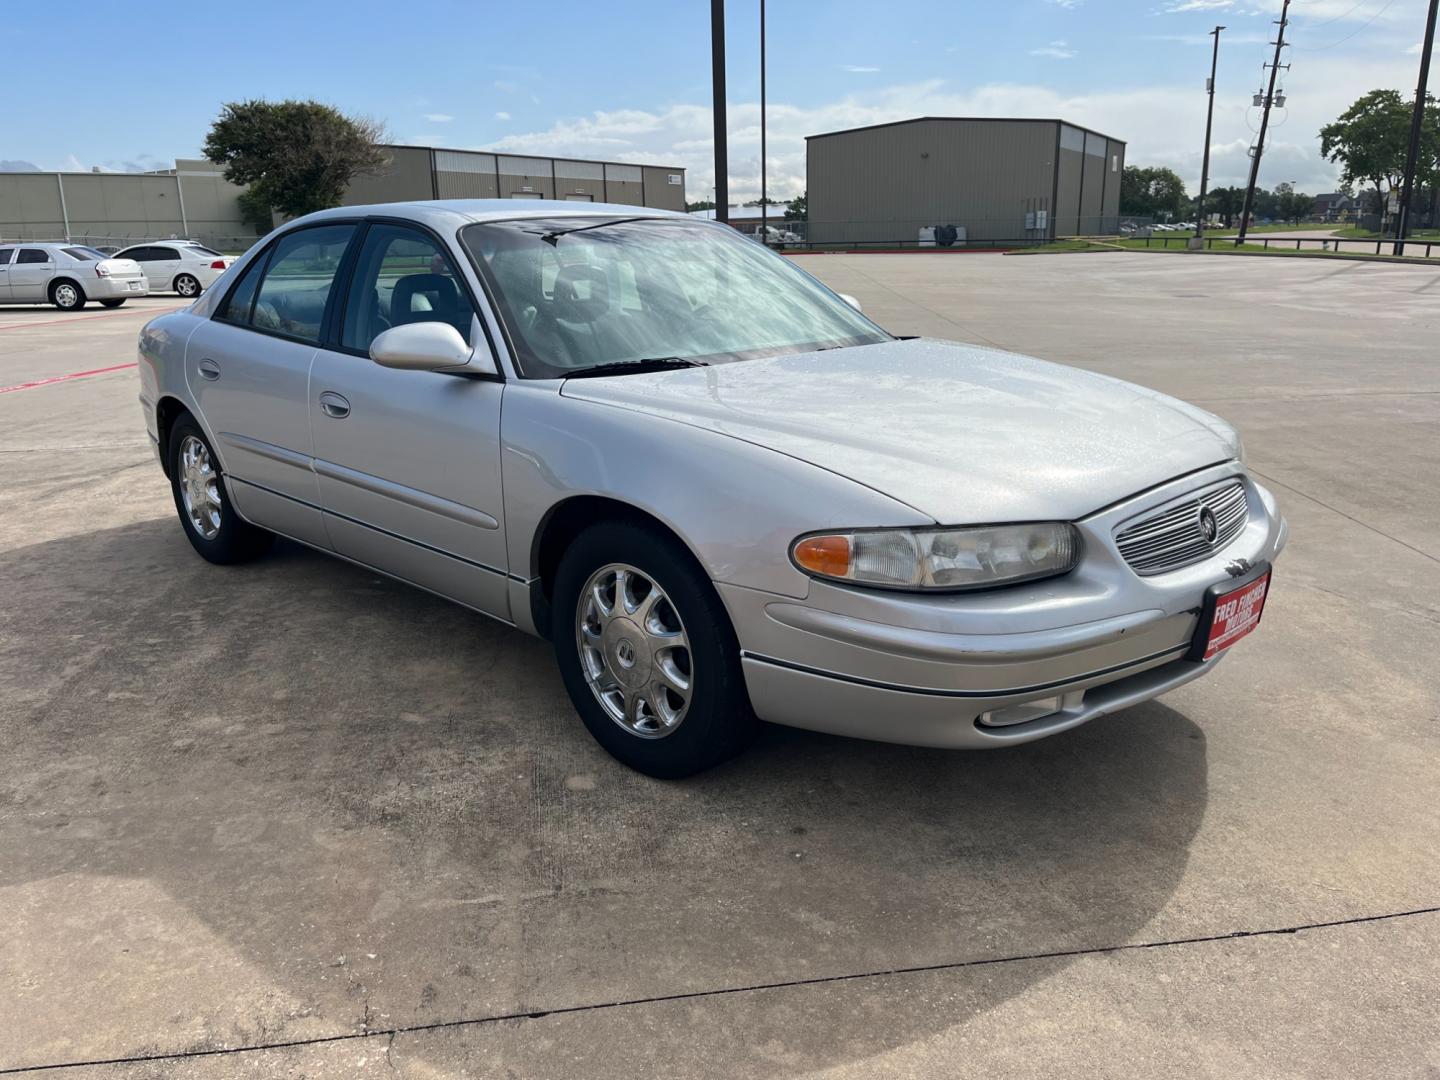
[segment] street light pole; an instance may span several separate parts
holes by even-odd
[[[761,158],[760,162],[761,210],[761,239],[763,244],[769,246],[768,226],[767,177],[766,80],[766,33],[765,0],[760,0],[759,8],[760,20],[760,138]]]
[[[1212,70],[1207,85],[1208,98],[1207,117],[1203,152],[1201,185],[1197,206],[1196,239],[1203,238],[1205,219],[1205,211],[1204,206],[1207,193],[1216,77],[1218,64],[1219,34],[1227,27],[1218,25],[1211,33],[1214,38],[1212,57]]]
[[[1284,36],[1290,0],[1284,0],[1278,26],[1274,57],[1271,67],[1268,88],[1264,98],[1261,129],[1253,152],[1251,169],[1242,211],[1237,244],[1243,243],[1247,232],[1267,129],[1270,112],[1275,96],[1275,84],[1280,64],[1281,51],[1285,47]]]
[[[724,0],[711,0],[712,65],[715,168],[715,220],[728,224],[728,161],[726,103]]]
[[[1397,255],[1403,255],[1405,238],[1408,231],[1416,167],[1427,95],[1429,71],[1437,22],[1437,0],[1430,0],[1426,31],[1422,46],[1421,61],[1402,188],[1397,223],[1397,230],[1393,253]]]

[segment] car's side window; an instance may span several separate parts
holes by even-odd
[[[175,249],[162,247],[157,247],[148,249],[152,253],[151,258],[158,260],[177,260],[181,258],[180,254]]]
[[[10,263],[13,255],[13,249],[0,249],[0,265],[6,265]]]
[[[268,257],[267,252],[260,252],[246,268],[243,275],[217,312],[216,318],[224,321],[247,326],[250,322],[256,291]]]
[[[283,237],[277,242],[257,291],[249,321],[251,326],[319,344],[326,307],[341,261],[354,233],[355,225],[344,224],[300,229]]]
[[[21,249],[16,260],[17,264],[38,264],[47,263],[51,261],[49,253],[40,249]]]
[[[414,322],[441,321],[453,326],[468,342],[474,309],[458,278],[452,261],[437,242],[421,231],[397,225],[379,224],[370,227],[359,255],[348,296],[341,338],[343,347],[367,353],[374,338],[392,327]]]

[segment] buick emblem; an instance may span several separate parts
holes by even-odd
[[[1199,525],[1202,536],[1207,543],[1213,545],[1218,537],[1218,522],[1210,507],[1202,507],[1199,514]]]

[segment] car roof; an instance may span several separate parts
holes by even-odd
[[[630,217],[690,219],[688,215],[674,211],[635,205],[568,201],[548,199],[455,199],[401,202],[347,206],[316,212],[288,224],[319,222],[329,219],[365,216],[386,216],[410,219],[438,228],[453,227],[476,222],[518,219],[618,215]]]

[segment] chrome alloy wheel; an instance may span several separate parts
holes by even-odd
[[[174,287],[178,295],[187,298],[193,297],[199,293],[199,284],[197,280],[189,275],[180,275],[176,280]]]
[[[677,610],[659,585],[635,567],[616,563],[603,566],[590,577],[579,597],[576,614],[576,641],[581,665],[587,684],[606,713],[626,731],[641,738],[656,739],[672,734],[684,719],[691,699],[693,676],[689,640]]]
[[[206,540],[213,540],[221,529],[221,498],[219,488],[219,477],[212,462],[209,451],[204,442],[192,435],[186,435],[181,445],[179,486],[189,521],[196,533]]]
[[[62,308],[69,308],[75,306],[79,299],[79,294],[77,289],[74,285],[63,282],[55,288],[55,300]]]

